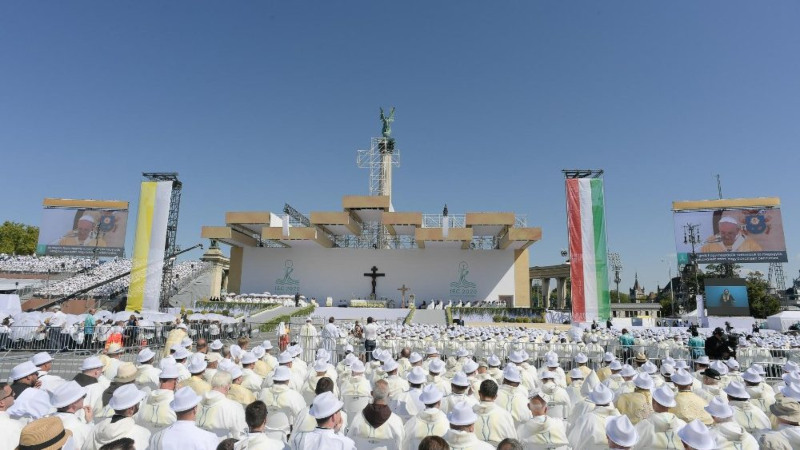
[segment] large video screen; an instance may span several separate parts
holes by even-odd
[[[744,279],[738,278],[716,279],[707,278],[705,281],[705,297],[706,307],[709,316],[750,316],[750,311],[746,283]]]
[[[37,254],[57,256],[102,257],[124,257],[124,246],[128,215],[127,202],[109,202],[90,200],[74,200],[46,199],[39,235]],[[59,206],[48,206],[55,204]]]
[[[695,242],[694,247],[699,264],[738,263],[757,263],[788,262],[781,212],[780,208],[751,209],[729,209],[686,211],[674,211],[674,231],[679,264],[687,264],[692,250],[690,226],[695,226]]]

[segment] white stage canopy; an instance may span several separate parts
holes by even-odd
[[[780,332],[784,332],[788,330],[791,325],[800,322],[800,311],[784,311],[777,314],[767,317],[767,328]]]

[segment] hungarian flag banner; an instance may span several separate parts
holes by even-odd
[[[608,282],[608,270],[604,205],[603,180],[598,178],[568,178],[566,182],[566,188],[571,286],[572,319],[573,323],[586,322],[596,319],[604,320],[610,317],[610,298]]]

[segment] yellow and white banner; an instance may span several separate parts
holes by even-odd
[[[167,224],[170,206],[172,187],[172,181],[145,181],[141,186],[130,284],[126,309],[130,311],[158,310],[164,263],[167,228]]]

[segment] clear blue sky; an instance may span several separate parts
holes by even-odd
[[[378,106],[397,106],[394,134],[402,151],[402,166],[394,173],[395,208],[438,214],[446,201],[452,213],[499,210],[527,214],[529,223],[543,228],[543,240],[532,247],[532,265],[560,263],[559,250],[567,246],[562,168],[604,168],[609,249],[620,252],[625,267],[622,286],[631,286],[635,270],[648,290],[667,281],[667,260],[674,261],[671,201],[716,198],[715,174],[721,174],[725,197],[778,196],[782,199],[790,262],[785,267],[788,282],[800,269],[800,205],[796,177],[800,136],[800,3],[795,1],[609,2],[514,1],[510,2],[382,2],[174,1],[0,2],[0,151],[4,168],[0,183],[0,219],[39,224],[43,197],[123,199],[131,201],[133,218],[142,171],[178,171],[184,184],[178,240],[184,247],[199,241],[200,225],[223,224],[225,210],[280,210],[286,200],[303,212],[340,209],[342,194],[367,194],[367,172],[355,167],[355,152],[379,132]],[[132,248],[133,226],[128,233],[128,249]]]

